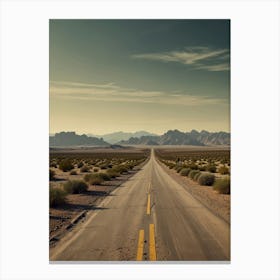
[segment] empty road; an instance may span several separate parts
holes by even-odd
[[[230,225],[216,216],[188,193],[185,188],[172,179],[157,162],[152,150],[150,159],[142,169],[125,183],[118,188],[109,196],[104,199],[98,209],[93,211],[87,218],[85,222],[78,225],[73,231],[66,235],[50,253],[50,261],[59,261],[154,261],[230,261]]]

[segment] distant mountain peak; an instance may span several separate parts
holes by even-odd
[[[62,131],[62,132],[57,133],[56,132],[54,136],[49,136],[49,145],[52,146],[109,146],[109,143],[106,142],[102,139],[96,138],[98,137],[92,137],[88,136],[85,134],[79,135],[72,131],[68,132],[66,132]]]
[[[120,144],[129,145],[185,145],[204,146],[211,145],[209,146],[218,145],[230,145],[230,133],[224,132],[210,132],[203,130],[200,132],[194,129],[189,132],[182,132],[177,129],[169,130],[160,136],[152,136],[132,137],[125,141],[121,141]]]

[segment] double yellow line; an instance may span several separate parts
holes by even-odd
[[[138,244],[137,251],[137,261],[141,261],[143,257],[144,243],[144,231],[142,228],[139,232]]]
[[[149,249],[149,256],[151,261],[155,261],[156,260],[156,256],[155,241],[155,228],[154,224],[150,224],[149,227],[149,244],[150,242]]]
[[[149,224],[149,257],[150,261],[156,261],[156,257],[155,240],[155,228],[154,224]],[[139,232],[138,244],[137,249],[137,256],[136,260],[138,261],[142,261],[143,260],[144,244],[144,229],[141,229]],[[151,182],[147,190],[148,196],[147,206],[146,211],[147,215],[150,215],[151,213],[151,197],[150,193],[151,187]]]
[[[149,260],[152,261],[156,261],[156,256],[155,239],[155,228],[154,224],[149,224]],[[143,260],[144,242],[144,231],[142,228],[139,232],[138,244],[137,251],[137,256],[136,260],[138,261],[142,261]]]

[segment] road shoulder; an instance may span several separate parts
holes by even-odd
[[[210,210],[217,216],[221,218],[229,224],[230,224],[230,195],[219,194],[210,187],[208,186],[202,186],[187,177],[182,176],[175,171],[170,169],[158,160],[157,161],[167,174],[168,174],[177,182],[184,187],[184,189],[188,191],[191,195],[205,206]]]

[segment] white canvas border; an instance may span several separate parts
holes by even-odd
[[[182,279],[279,279],[279,139],[279,1],[273,1],[36,1],[11,1],[1,1],[1,194],[1,257],[0,270],[1,279]],[[83,265],[53,265],[48,262],[48,166],[48,24],[49,18],[189,18],[196,19],[214,18],[231,19],[231,122],[232,144],[232,264],[222,264],[122,265]]]

